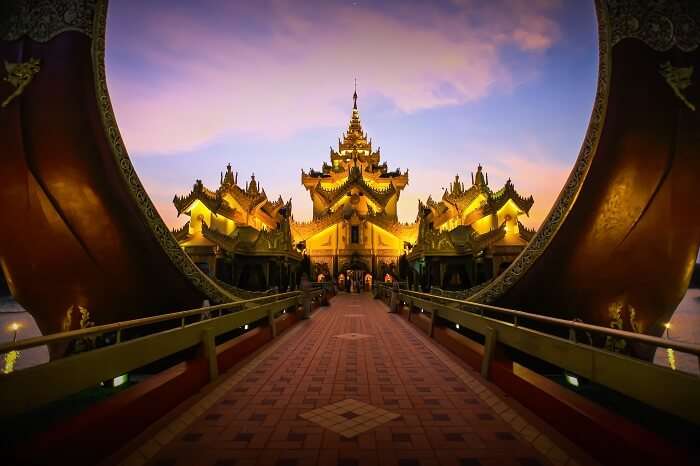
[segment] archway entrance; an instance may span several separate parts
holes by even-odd
[[[341,270],[345,275],[345,291],[350,292],[356,292],[358,293],[364,290],[366,286],[365,284],[366,276],[370,276],[371,281],[371,274],[368,269],[367,264],[358,260],[353,260],[343,264]]]

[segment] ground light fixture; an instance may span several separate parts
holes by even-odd
[[[572,374],[565,373],[565,379],[568,384],[572,386],[577,388],[580,387],[580,383],[578,377]]]

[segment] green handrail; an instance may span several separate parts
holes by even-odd
[[[189,317],[218,311],[241,308],[247,305],[256,304],[263,304],[268,301],[274,301],[301,295],[300,290],[279,294],[232,302],[211,306],[153,316],[108,324],[81,329],[18,340],[14,342],[8,342],[0,344],[0,354],[15,350],[19,350],[83,338],[101,335],[131,328],[141,327],[161,322]]]
[[[528,319],[565,328],[593,332],[617,338],[621,338],[647,344],[658,347],[669,348],[686,353],[700,356],[700,345],[676,340],[672,340],[626,331],[574,321],[551,317],[538,314],[490,305],[429,294],[425,293],[401,289],[399,294],[404,297],[414,297],[440,304],[442,302],[460,306],[469,306],[518,318]],[[391,286],[382,283],[377,285],[385,288],[391,293]]]

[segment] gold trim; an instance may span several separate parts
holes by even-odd
[[[214,302],[237,301],[241,299],[229,293],[214,282],[211,278],[200,271],[189,257],[181,248],[174,237],[161,218],[140,181],[130,160],[118,128],[108,92],[104,62],[105,50],[105,39],[107,0],[96,0],[95,10],[94,27],[92,33],[92,54],[95,89],[105,134],[108,140],[124,181],[155,237],[175,267],[200,291]]]
[[[595,154],[606,117],[609,91],[609,83],[612,65],[610,58],[611,47],[609,21],[607,0],[595,0],[598,23],[599,63],[597,89],[590,121],[584,141],[578,157],[564,187],[558,197],[548,215],[529,243],[506,270],[485,287],[466,299],[474,302],[487,303],[495,301],[516,284],[527,272],[545,251],[571,210],[583,185]]]

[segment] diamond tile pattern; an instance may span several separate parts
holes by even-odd
[[[354,437],[360,434],[392,420],[402,417],[400,415],[353,399],[346,399],[339,402],[306,412],[300,415],[301,418],[306,419],[347,438]]]
[[[333,336],[336,338],[347,340],[359,340],[372,337],[372,335],[365,334],[359,333],[347,333],[343,334],[335,335]]]
[[[307,466],[384,466],[415,465],[426,466],[550,464],[580,464],[509,406],[482,381],[478,374],[457,361],[400,316],[388,313],[385,304],[366,295],[341,294],[332,300],[332,306],[317,310],[312,319],[299,323],[253,355],[235,371],[222,375],[222,381],[138,448],[134,448],[123,465],[211,466],[215,465],[260,466],[290,465]]]

